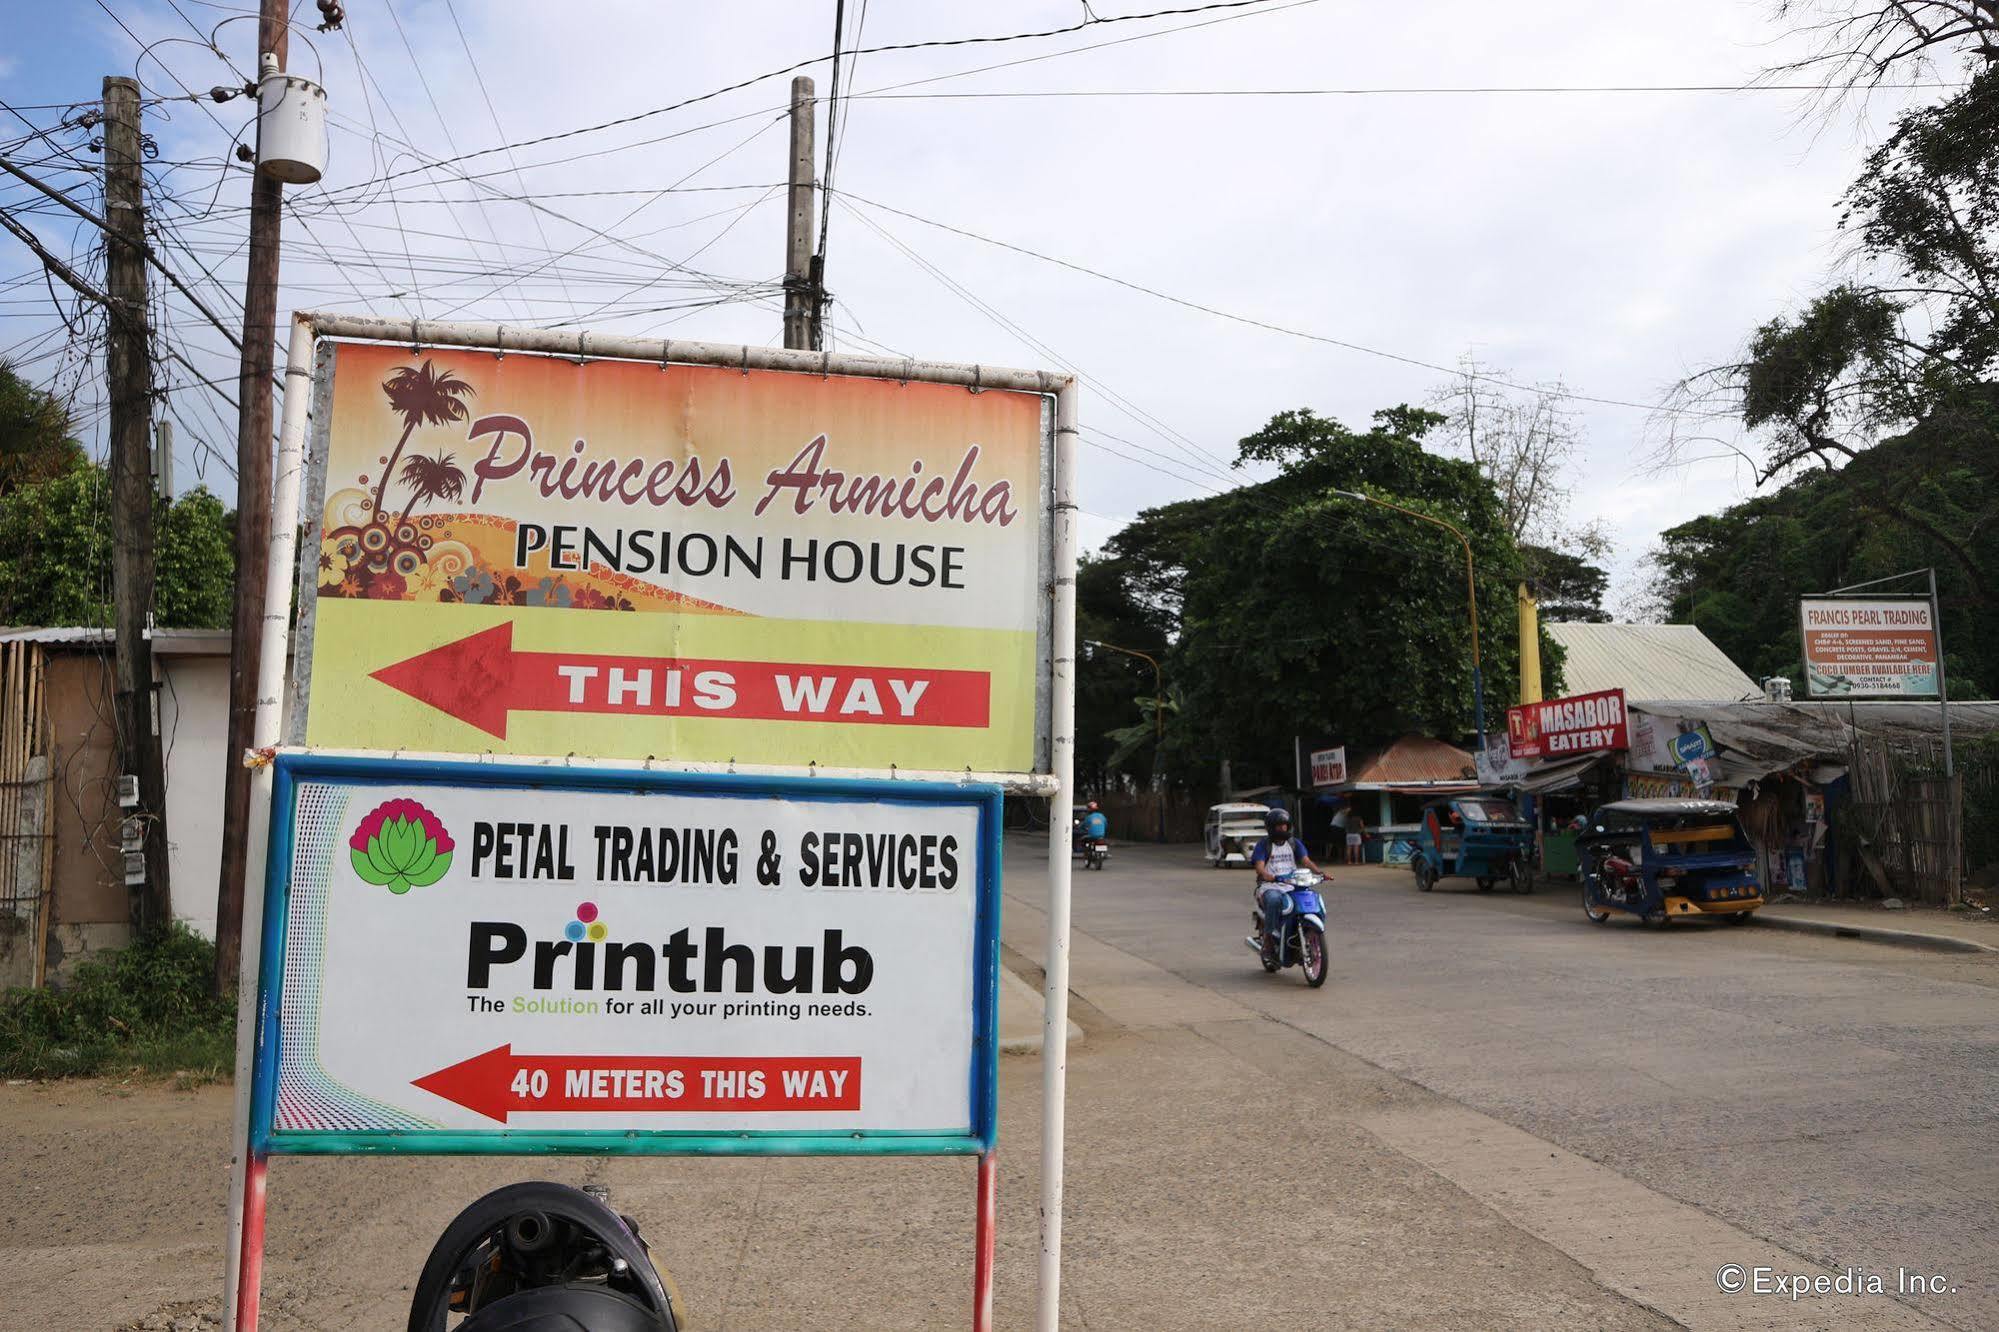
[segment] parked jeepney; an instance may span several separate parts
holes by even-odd
[[[1204,841],[1206,854],[1213,867],[1248,866],[1251,851],[1266,834],[1265,818],[1268,807],[1259,803],[1240,802],[1218,804],[1210,807],[1205,820]]]
[[[1430,801],[1425,807],[1410,862],[1419,890],[1429,892],[1441,878],[1455,875],[1474,879],[1480,891],[1490,891],[1502,880],[1519,893],[1532,891],[1531,858],[1532,828],[1508,799],[1494,795],[1465,795]]]
[[[1650,924],[1663,925],[1677,916],[1711,916],[1739,925],[1764,903],[1756,872],[1756,855],[1731,802],[1695,799],[1627,799],[1602,806],[1584,820],[1577,838],[1583,910],[1592,923],[1605,924],[1613,911],[1625,911]]]

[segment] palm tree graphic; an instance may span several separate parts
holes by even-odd
[[[473,387],[448,370],[438,371],[431,360],[426,359],[420,368],[400,367],[381,385],[392,407],[404,420],[403,431],[385,466],[374,497],[374,511],[378,517],[382,516],[386,489],[394,473],[397,462],[414,429],[420,424],[438,425],[465,419],[469,412],[459,398],[475,393]],[[404,481],[411,480],[406,470]]]
[[[454,463],[454,456],[445,452],[435,457],[412,455],[404,464],[400,480],[410,488],[410,496],[396,524],[399,528],[420,500],[427,504],[439,499],[456,500],[463,496],[465,475]]]

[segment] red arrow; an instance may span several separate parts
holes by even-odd
[[[506,1044],[412,1081],[413,1085],[505,1125],[511,1113],[570,1111],[595,1112],[770,1112],[860,1109],[861,1059],[852,1057],[606,1056],[517,1055]]]
[[[515,651],[512,644],[511,620],[372,672],[373,679],[504,740],[510,711],[610,713],[632,716],[681,716],[984,728],[990,723],[990,673],[982,671],[674,658],[569,652]]]

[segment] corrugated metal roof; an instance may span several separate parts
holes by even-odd
[[[230,632],[226,630],[156,628],[147,635],[156,652],[165,655],[227,655],[230,650]],[[53,646],[88,645],[110,645],[114,640],[114,633],[108,628],[71,626],[67,627],[0,627],[0,642],[25,642]]]
[[[1565,652],[1563,668],[1565,696],[1622,688],[1629,701],[1729,701],[1762,698],[1761,686],[1721,652],[1695,625],[1606,624],[1552,622],[1544,625],[1549,635]]]
[[[1352,768],[1348,785],[1375,785],[1467,781],[1474,767],[1472,755],[1446,742],[1425,736],[1410,735],[1402,737],[1383,749],[1368,755]]]
[[[1937,704],[1894,701],[1829,702],[1754,702],[1727,704],[1688,702],[1655,702],[1633,706],[1655,717],[1684,718],[1705,723],[1728,763],[1758,765],[1768,772],[1810,759],[1844,761],[1854,728],[1898,742],[1941,737],[1941,711]],[[1962,737],[1999,731],[1999,702],[1952,702],[1949,706],[1953,731]]]

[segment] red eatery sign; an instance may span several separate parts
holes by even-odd
[[[1553,758],[1629,748],[1624,692],[1621,688],[1511,707],[1508,711],[1508,729],[1511,754],[1514,758]]]

